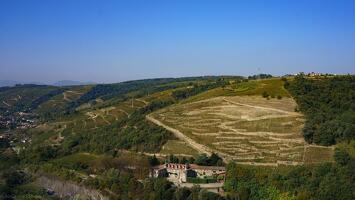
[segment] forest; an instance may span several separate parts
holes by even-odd
[[[217,80],[212,82],[212,81],[205,84],[190,84],[188,88],[186,89],[177,90],[172,93],[172,97],[177,100],[180,100],[185,99],[203,92],[219,87],[224,87],[228,84],[229,84],[227,80],[225,80],[222,78],[221,78]]]
[[[354,199],[355,195],[355,156],[350,156],[348,151],[337,149],[335,156],[336,163],[325,163],[318,165],[311,165],[299,166],[285,169],[279,168],[266,168],[246,166],[241,166],[235,163],[229,163],[227,167],[227,181],[225,184],[225,190],[229,192],[229,199],[233,199],[237,200],[241,199],[245,200],[250,199],[254,200],[261,199],[294,199],[299,200],[320,199],[324,200],[347,199]],[[352,143],[353,149],[355,143]]]
[[[303,131],[304,137],[307,142],[323,145],[333,145],[341,141],[349,141],[355,139],[355,76],[350,75],[316,79],[307,78],[302,75],[298,75],[293,81],[285,81],[285,86],[296,100],[299,107],[297,109],[306,115],[306,122]]]

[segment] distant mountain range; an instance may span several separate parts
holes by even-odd
[[[93,82],[82,82],[78,81],[64,80],[58,81],[54,83],[51,84],[38,82],[26,82],[22,81],[6,80],[0,80],[0,87],[11,86],[15,86],[17,84],[28,84],[45,85],[63,86],[86,85],[96,84]]]
[[[11,86],[15,86],[17,84],[31,84],[42,85],[46,85],[46,84],[39,82],[24,82],[20,81],[8,80],[0,80],[0,87]]]
[[[81,85],[91,85],[96,83],[92,82],[82,82],[78,81],[66,80],[63,80],[56,82],[51,85],[58,86],[66,86]]]

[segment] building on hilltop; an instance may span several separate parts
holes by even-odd
[[[187,178],[191,177],[192,178],[201,178],[217,176],[222,176],[222,180],[224,180],[226,172],[226,171],[225,167],[213,166],[202,166],[194,164],[181,164],[171,163],[168,163],[160,165],[151,168],[150,175],[150,177],[165,177],[169,180],[173,182],[183,183],[187,182]]]

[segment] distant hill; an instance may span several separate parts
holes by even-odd
[[[58,86],[68,86],[83,85],[92,85],[96,83],[92,82],[82,82],[78,81],[66,80],[63,80],[56,82],[51,85]]]
[[[45,85],[45,84],[38,82],[26,82],[22,81],[6,80],[0,80],[0,87],[13,86],[15,86],[17,84],[30,84],[41,85]]]
[[[11,86],[13,86],[19,83],[20,82],[9,80],[0,80],[0,87]]]

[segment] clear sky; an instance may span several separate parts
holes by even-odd
[[[308,72],[313,71],[335,73],[355,73],[355,1],[331,0],[307,0],[303,1],[289,0],[272,1],[268,0],[259,1],[247,0],[243,1],[205,0],[159,0],[129,0],[123,1],[111,0],[0,0],[0,79],[28,81],[53,82],[59,80],[70,80],[104,82],[115,82],[134,79],[161,77],[172,77],[206,75],[248,75],[258,73],[269,73],[277,75],[302,71]]]

